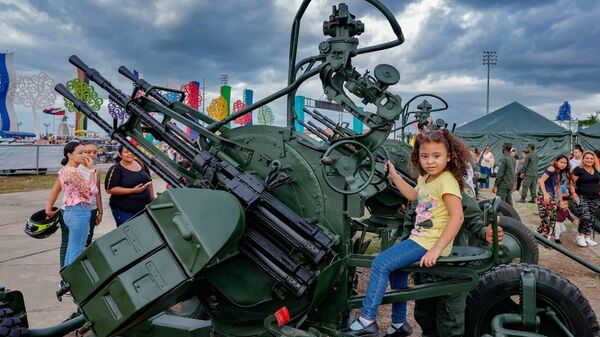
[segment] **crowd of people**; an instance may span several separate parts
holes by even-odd
[[[481,240],[492,242],[492,229],[483,222],[483,214],[473,198],[474,181],[479,180],[481,189],[489,188],[492,172],[497,174],[491,190],[508,203],[512,205],[512,193],[521,188],[520,202],[537,203],[540,219],[538,231],[548,238],[560,243],[560,234],[565,231],[564,221],[575,221],[569,210],[569,201],[575,205],[575,214],[579,219],[577,245],[592,246],[597,244],[591,238],[596,210],[600,205],[600,173],[597,155],[576,145],[571,158],[560,154],[538,178],[538,157],[531,143],[519,156],[509,143],[503,146],[502,157],[497,164],[489,145],[480,154],[477,148],[469,149],[462,141],[444,129],[420,134],[417,138],[409,160],[418,175],[417,184],[414,188],[398,174],[392,162],[386,162],[385,169],[393,183],[412,204],[415,215],[413,229],[408,238],[380,253],[373,262],[368,286],[360,316],[345,333],[358,336],[377,332],[379,328],[375,319],[388,283],[394,290],[407,287],[408,272],[401,270],[416,262],[425,268],[436,265],[438,257],[449,256],[454,244],[466,245],[467,231],[461,231],[461,226],[478,235]],[[54,206],[60,192],[63,191],[63,220],[60,267],[71,264],[92,241],[94,227],[101,223],[104,208],[100,192],[100,173],[95,163],[96,145],[71,142],[64,147],[63,166],[51,192],[45,211],[50,218],[58,211]],[[120,160],[105,173],[104,188],[110,196],[109,205],[117,227],[133,217],[154,199],[151,175],[147,167],[122,145],[118,150]],[[464,333],[464,311],[466,298],[463,294],[416,301],[415,317],[425,332],[435,335],[441,331],[451,331],[455,336]],[[413,329],[406,320],[406,303],[395,303],[392,308],[392,324],[385,335],[391,337],[409,336]],[[499,226],[498,235],[501,243],[503,232]],[[417,277],[415,283],[428,281]],[[477,179],[474,172],[480,172]],[[470,202],[474,207],[466,207]]]
[[[529,144],[525,150],[518,154],[516,149],[505,143],[502,149],[502,157],[496,166],[494,156],[488,144],[482,154],[474,147],[471,152],[472,158],[478,168],[479,176],[479,189],[485,189],[489,188],[490,175],[495,171],[496,177],[491,191],[509,204],[513,204],[512,197],[513,191],[520,191],[520,203],[537,203],[540,221],[537,231],[549,239],[561,244],[560,234],[566,231],[564,220],[578,218],[578,233],[576,237],[577,246],[585,247],[598,245],[591,237],[593,230],[596,212],[600,206],[600,182],[599,159],[600,151],[585,150],[579,145],[575,145],[570,156],[560,155],[554,158],[552,165],[544,169],[541,175],[538,174],[539,158],[533,144]]]
[[[61,233],[60,264],[61,268],[73,262],[93,240],[94,228],[102,222],[104,208],[100,191],[101,173],[96,165],[97,149],[95,143],[82,143],[73,141],[66,144],[63,151],[64,157],[61,162],[63,166],[59,171],[46,205],[45,212],[49,218],[54,217],[57,212],[62,212]],[[117,163],[110,167],[105,175],[104,185],[106,192],[110,195],[109,205],[117,227],[131,218],[154,199],[154,191],[150,172],[147,167],[125,148],[120,145],[119,150],[119,157]],[[62,209],[54,207],[61,191],[63,192]]]

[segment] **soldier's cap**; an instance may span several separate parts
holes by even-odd
[[[535,147],[535,145],[531,143],[526,146],[530,147]]]
[[[503,149],[505,147],[512,148],[512,143],[504,143],[503,145]]]
[[[513,146],[510,151],[511,152],[516,152],[516,150]]]

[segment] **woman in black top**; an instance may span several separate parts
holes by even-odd
[[[105,189],[110,195],[109,204],[117,226],[119,226],[131,218],[154,199],[154,192],[149,170],[134,158],[133,154],[122,146],[119,147],[120,162],[114,165],[108,170],[105,180]]]
[[[595,215],[600,205],[600,172],[596,155],[591,151],[585,151],[579,166],[572,171],[572,176],[571,193],[579,211],[579,218],[578,235],[576,239],[577,244],[582,247],[589,246],[594,246],[598,244],[590,238],[595,219]]]

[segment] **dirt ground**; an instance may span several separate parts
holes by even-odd
[[[596,315],[600,314],[600,280],[600,275],[594,272],[557,251],[548,249],[539,244],[539,251],[540,255],[539,264],[560,274],[577,286],[587,299],[592,307]],[[575,237],[577,233],[577,222],[573,224],[567,220],[566,225],[567,229],[567,233],[561,234],[562,246],[579,256],[596,265],[600,265],[600,245],[594,248],[584,247],[579,247],[575,242]],[[519,196],[517,192],[513,193],[514,206],[520,216],[523,223],[532,230],[536,229],[539,223],[538,213],[536,204],[528,203],[518,203]],[[381,331],[383,332],[390,326],[391,305],[385,305],[380,308],[378,319],[378,323]],[[408,302],[408,320],[415,330],[414,336],[420,336],[421,332],[419,327],[414,320],[413,313],[414,302]],[[359,291],[364,294],[368,281],[368,272],[366,269],[362,274],[359,281]],[[480,192],[483,199],[495,196],[490,190],[485,190]],[[600,234],[597,234],[596,241],[600,242]]]

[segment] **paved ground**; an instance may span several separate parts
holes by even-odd
[[[0,279],[0,285],[19,290],[24,294],[31,327],[46,327],[61,322],[76,308],[67,296],[61,303],[56,299],[55,294],[59,279],[58,268],[60,232],[45,240],[37,240],[30,238],[23,233],[23,228],[28,216],[35,211],[44,208],[49,191],[33,191],[20,193],[0,194]],[[577,285],[589,301],[596,313],[600,313],[600,275],[593,272],[566,258],[555,251],[540,247],[540,264],[560,273]],[[600,266],[600,245],[591,249],[578,247],[572,242],[577,228],[572,224],[568,224],[568,233],[564,235],[563,245],[567,248],[594,263]],[[516,208],[527,226],[534,229],[538,221],[535,204],[515,204]],[[96,229],[96,235],[100,236],[113,229],[115,225],[107,203],[107,195],[103,193],[103,200],[105,200],[105,211],[103,223]],[[155,190],[159,192],[164,190],[164,182],[155,180]],[[482,193],[487,197],[492,196],[488,190]],[[513,198],[517,199],[516,193]]]
[[[60,278],[58,273],[59,263],[60,231],[46,239],[40,240],[32,239],[23,233],[24,226],[29,215],[45,207],[49,190],[17,193],[0,194],[0,285],[13,289],[19,290],[24,294],[30,326],[34,328],[45,327],[62,322],[76,307],[69,297],[64,297],[62,302],[58,301],[55,294]],[[103,199],[105,204],[103,222],[95,229],[95,237],[101,236],[116,227],[108,206],[108,197],[103,190]],[[164,181],[155,181],[155,192],[164,191]]]

